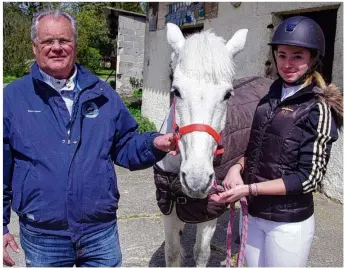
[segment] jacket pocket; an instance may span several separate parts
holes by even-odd
[[[13,192],[12,203],[12,209],[21,216],[21,204],[24,184],[29,172],[29,168],[27,166],[15,165],[12,178],[13,178],[12,188]]]
[[[109,158],[108,165],[108,185],[107,194],[108,192],[107,198],[110,203],[109,211],[116,211],[117,207],[118,203],[117,205],[120,195],[118,189],[117,179],[116,175],[113,161],[110,159]]]
[[[116,176],[112,160],[106,160],[102,168],[104,171],[97,174],[97,176],[92,178],[88,179],[89,184],[85,188],[85,196],[83,197],[84,209],[84,217],[86,222],[95,222],[115,220],[116,216],[116,212],[118,205],[119,194],[117,186]]]
[[[41,189],[39,180],[33,175],[33,171],[29,166],[23,165],[16,165],[14,169],[13,176],[13,190],[12,209],[21,217],[25,217],[28,221],[38,222],[41,217]]]

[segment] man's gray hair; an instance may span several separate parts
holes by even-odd
[[[51,16],[55,18],[61,17],[65,17],[71,23],[75,41],[77,41],[77,24],[75,18],[73,17],[69,14],[65,12],[59,10],[55,10],[49,9],[51,10],[45,10],[41,11],[36,14],[35,15],[32,21],[31,32],[31,38],[32,42],[34,42],[37,36],[37,30],[39,21],[44,17],[49,16]]]

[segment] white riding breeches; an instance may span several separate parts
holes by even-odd
[[[249,267],[304,267],[306,266],[315,230],[315,221],[314,214],[306,220],[301,222],[293,222],[289,223],[285,222],[275,222],[256,217],[252,217],[249,213],[248,218],[248,231],[247,242],[245,252],[246,265]],[[240,226],[239,231],[241,234],[242,217],[240,217]]]

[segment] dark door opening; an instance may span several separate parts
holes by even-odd
[[[313,12],[307,12],[288,15],[283,15],[282,18],[285,19],[296,15],[300,15],[308,17],[316,21],[323,31],[324,33],[326,44],[325,55],[323,61],[323,67],[321,71],[323,77],[326,83],[332,83],[332,73],[334,54],[334,50],[336,31],[337,17],[337,13],[338,9],[331,9],[329,10],[325,10]]]

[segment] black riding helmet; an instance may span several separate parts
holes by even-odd
[[[311,52],[311,53],[315,52],[314,56],[315,58],[311,67],[303,76],[293,83],[293,85],[301,84],[309,74],[316,70],[320,66],[321,61],[325,54],[325,38],[322,30],[318,24],[313,20],[307,17],[303,16],[295,16],[289,18],[285,20],[279,25],[274,34],[272,40],[268,45],[272,45],[272,52],[275,63],[276,61],[274,53],[278,45],[285,45],[303,47],[308,48]]]

